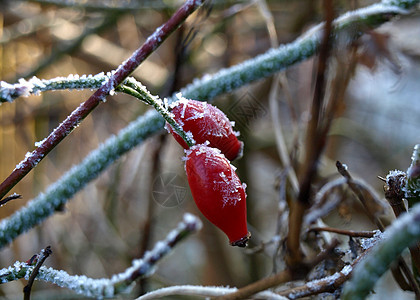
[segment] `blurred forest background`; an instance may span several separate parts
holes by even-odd
[[[75,274],[83,274],[93,278],[108,277],[125,269],[133,258],[139,257],[178,223],[186,211],[200,216],[205,225],[201,231],[177,247],[170,257],[163,260],[153,276],[140,282],[130,297],[164,286],[185,284],[242,286],[267,275],[282,266],[278,245],[284,231],[281,214],[285,206],[282,202],[281,189],[286,174],[277,150],[270,97],[271,77],[215,99],[214,103],[235,122],[245,146],[244,158],[235,162],[239,176],[248,186],[248,221],[252,237],[248,250],[231,247],[223,234],[203,218],[192,200],[183,168],[181,147],[164,131],[122,157],[69,202],[64,212],[55,215],[39,226],[18,238],[0,252],[0,265],[5,268],[17,260],[24,261],[50,244],[54,253],[45,264]],[[333,121],[315,190],[338,175],[335,165],[336,159],[347,164],[352,175],[365,181],[383,198],[383,183],[377,178],[395,169],[407,170],[413,146],[420,141],[420,84],[420,16],[415,14],[392,21],[358,39],[356,56],[345,49],[335,48],[332,74],[351,69],[349,80],[343,86],[338,115]],[[0,79],[12,83],[23,77],[27,79],[33,76],[46,79],[73,74],[94,74],[114,70],[159,26],[179,7],[182,1],[131,1],[127,0],[69,1],[0,1]],[[199,10],[132,74],[153,93],[162,97],[169,96],[197,78],[233,65],[267,51],[271,46],[269,31],[274,29],[279,43],[288,43],[323,20],[321,1],[221,1],[213,0]],[[149,108],[132,97],[120,94],[110,96],[31,172],[13,190],[24,197],[1,208],[0,217],[6,217],[37,195],[111,135],[116,133]],[[0,105],[0,180],[5,179],[37,141],[44,139],[69,113],[94,92],[74,90],[44,93]],[[314,57],[285,70],[279,94],[275,97],[280,109],[276,119],[280,121],[294,167],[299,163],[314,81]],[[323,220],[330,226],[360,230],[375,229],[350,194],[343,192],[341,204]],[[32,296],[36,299],[81,298],[70,291],[37,281]],[[16,281],[0,286],[0,297],[20,300],[25,281]],[[376,1],[334,1],[336,15]],[[175,180],[178,193],[169,197],[171,190],[166,185],[171,178]],[[275,28],[271,28],[264,4],[272,15]]]

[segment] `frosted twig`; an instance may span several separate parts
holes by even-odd
[[[126,93],[129,93],[127,87],[133,89],[135,93],[130,93],[135,97],[153,106],[158,113],[167,121],[177,134],[181,136],[186,143],[187,143],[189,147],[195,145],[195,141],[189,136],[186,133],[178,123],[174,119],[172,115],[168,110],[168,104],[165,98],[166,104],[157,96],[151,95],[147,88],[133,78],[129,77],[120,88],[120,89]],[[182,98],[182,95],[179,94],[178,97]]]
[[[70,75],[67,77],[58,77],[51,79],[40,79],[34,76],[30,80],[26,80],[23,78],[19,79],[19,83],[11,84],[0,80],[0,102],[10,102],[19,97],[33,95],[38,95],[42,92],[59,90],[86,89],[95,89],[100,87],[108,80],[112,73],[104,74],[103,72],[95,75]]]
[[[0,249],[17,236],[43,221],[78,191],[95,178],[113,162],[126,152],[143,142],[146,138],[159,131],[166,124],[156,111],[152,110],[131,123],[116,136],[110,138],[78,165],[70,170],[60,179],[49,187],[45,193],[38,196],[29,203],[26,207],[0,222]],[[303,36],[290,44],[282,46],[241,64],[221,71],[211,76],[206,76],[182,90],[183,96],[187,98],[200,98],[208,101],[216,96],[248,83],[254,80],[260,79],[303,60],[314,54],[317,48],[317,40],[311,34]],[[337,35],[347,27],[359,28],[363,30],[364,26],[378,25],[390,19],[384,17],[401,12],[396,7],[383,5],[379,9],[377,4],[361,10],[351,11],[351,18],[338,17],[336,31]],[[394,5],[403,4],[403,0]],[[340,23],[342,19],[347,23]],[[235,82],[240,78],[241,82]]]
[[[148,276],[153,273],[156,263],[169,253],[175,245],[191,234],[200,229],[202,225],[200,220],[196,217],[188,213],[184,215],[183,221],[178,224],[177,228],[168,234],[165,240],[158,242],[151,251],[147,252],[142,259],[137,259],[133,260],[132,265],[123,272],[112,276],[111,278],[94,279],[84,276],[74,275],[70,275],[64,271],[45,267],[40,268],[36,279],[52,283],[72,290],[79,294],[89,297],[102,298],[104,297],[109,298],[121,293],[129,292],[137,278],[144,276]],[[17,262],[12,266],[0,270],[0,283],[12,281],[22,278],[28,279],[30,275],[33,271],[35,267],[23,262]]]
[[[233,288],[213,286],[203,286],[184,285],[176,286],[167,287],[155,290],[135,299],[140,300],[159,299],[165,296],[171,296],[176,295],[185,296],[208,297],[213,297],[222,295],[233,292],[237,290],[237,288]],[[289,299],[269,291],[265,291],[256,294],[249,299],[263,299],[284,300]]]
[[[406,213],[392,223],[388,229],[384,233],[384,238],[375,245],[367,256],[358,264],[355,267],[352,278],[344,287],[342,298],[344,300],[353,299],[365,299],[376,282],[390,266],[391,263],[400,256],[403,250],[420,240],[420,204],[416,204],[410,212]]]
[[[163,42],[174,30],[178,28],[187,17],[201,5],[201,1],[197,0],[191,0],[185,2],[181,7],[165,24],[160,27],[148,38],[144,44],[133,53],[131,57],[121,64],[106,82],[87,100],[83,103],[75,110],[44,140],[40,144],[35,150],[27,155],[12,172],[4,182],[0,184],[0,199],[23,178],[27,174],[57,145],[102,101],[104,101],[106,96],[114,91],[114,89],[126,79],[152,52],[160,46]]]

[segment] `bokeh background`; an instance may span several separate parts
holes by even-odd
[[[18,238],[0,252],[0,267],[6,267],[18,260],[26,260],[50,244],[54,253],[45,264],[75,274],[83,274],[94,278],[107,277],[122,271],[173,228],[187,211],[197,215],[205,222],[202,231],[175,248],[174,252],[162,261],[152,277],[140,282],[128,298],[162,286],[184,284],[242,286],[269,274],[282,265],[277,243],[283,239],[281,213],[285,206],[280,195],[285,170],[278,153],[269,96],[271,77],[214,99],[214,103],[234,121],[246,146],[243,158],[235,162],[240,178],[247,183],[249,227],[253,235],[249,249],[232,248],[222,233],[205,220],[196,208],[189,191],[182,162],[183,150],[165,131],[151,138],[116,162],[68,203],[65,210]],[[344,46],[335,48],[330,81],[345,67],[354,70],[345,86],[337,115],[333,123],[314,190],[329,180],[339,176],[335,168],[336,159],[347,164],[352,175],[365,181],[383,198],[382,183],[378,178],[395,169],[407,170],[413,146],[420,141],[420,84],[420,17],[416,14],[395,20],[364,36],[358,41],[358,55],[352,58]],[[47,79],[72,74],[94,74],[113,70],[180,6],[183,1],[38,1],[0,1],[0,80],[14,83],[20,78],[38,77]],[[291,1],[214,1],[198,11],[132,74],[153,93],[163,97],[171,95],[193,80],[263,53],[270,48],[269,21],[263,3],[272,15],[276,34],[280,43],[288,43],[322,20],[322,1],[295,0]],[[0,217],[6,217],[44,190],[101,143],[149,109],[146,105],[126,95],[110,96],[32,171],[12,190],[24,196],[0,208]],[[43,139],[74,109],[94,92],[73,90],[49,92],[3,104],[0,108],[0,180],[6,178],[27,152],[34,149],[34,143]],[[313,57],[284,71],[282,88],[276,97],[280,108],[278,115],[294,167],[299,169],[315,73]],[[375,227],[348,200],[324,220],[332,226],[367,230]],[[71,292],[42,282],[36,282],[32,296],[36,299],[81,299]],[[25,280],[0,285],[0,298],[20,300]],[[336,15],[376,1],[334,1]]]

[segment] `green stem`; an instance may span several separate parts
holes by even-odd
[[[146,103],[147,104],[152,105],[155,109],[165,120],[174,130],[176,133],[182,137],[189,147],[195,146],[195,142],[192,137],[193,136],[188,135],[183,129],[175,120],[172,115],[168,110],[168,105],[157,96],[151,95],[147,88],[130,76],[124,83],[117,88],[117,90],[120,90],[125,93],[129,94]]]

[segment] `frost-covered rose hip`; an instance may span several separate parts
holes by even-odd
[[[190,132],[197,144],[202,144],[208,141],[210,146],[219,149],[229,160],[233,160],[242,156],[243,143],[237,139],[238,132],[233,131],[232,124],[225,114],[216,107],[210,104],[203,102],[183,98],[175,102],[172,106],[171,112],[174,116],[175,121],[182,127],[185,132]],[[188,146],[185,142],[172,128],[168,123],[167,128],[182,147],[188,150]]]
[[[185,167],[190,188],[195,202],[198,208],[208,220],[218,227],[228,236],[230,243],[234,246],[245,247],[250,235],[247,229],[246,208],[246,200],[245,185],[241,183],[235,171],[235,169],[226,158],[219,150],[200,143],[186,150],[186,160]]]

